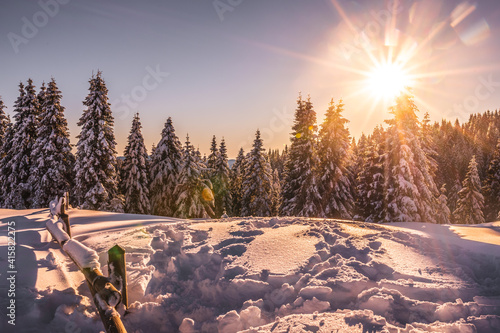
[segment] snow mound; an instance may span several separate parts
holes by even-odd
[[[155,217],[89,212],[87,218],[84,211],[69,212],[76,217],[72,222],[76,236],[63,246],[84,267],[103,267],[103,274],[107,273],[107,250],[116,244],[125,247],[130,306],[126,314],[119,308],[125,326],[129,332],[332,332],[498,332],[500,324],[500,249],[491,242],[491,232],[484,243],[463,238],[447,226],[412,224],[382,225],[344,221],[297,218],[245,218],[204,221],[163,220]],[[40,332],[64,331],[75,323],[93,333],[103,329],[96,315],[82,276],[57,248],[49,244],[50,238],[35,231],[41,215],[26,215],[27,230],[19,229],[20,241],[29,240],[22,249],[34,252],[36,282],[18,286],[19,304],[36,304],[27,306],[24,317]],[[44,276],[54,271],[59,272],[61,282],[53,287],[38,289]],[[23,259],[26,268],[30,265],[27,254]],[[5,269],[6,262],[0,260],[0,269]],[[1,228],[5,228],[8,218],[2,220]],[[0,280],[0,292],[6,288]]]

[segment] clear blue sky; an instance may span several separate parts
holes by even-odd
[[[42,82],[55,78],[62,92],[73,143],[80,129],[76,124],[83,110],[82,102],[88,92],[88,79],[100,69],[107,84],[116,120],[115,128],[119,154],[123,153],[134,112],[140,111],[148,148],[158,141],[166,118],[171,116],[181,141],[189,133],[192,143],[207,153],[212,134],[226,139],[230,157],[235,157],[240,146],[248,150],[256,128],[263,130],[265,147],[277,148],[287,144],[298,92],[310,93],[320,121],[330,99],[345,99],[345,117],[349,119],[351,134],[357,137],[363,132],[370,133],[373,127],[389,117],[386,103],[377,100],[363,80],[374,69],[374,60],[386,59],[392,51],[395,56],[405,54],[405,69],[415,77],[415,93],[420,110],[429,112],[434,121],[442,118],[466,120],[469,113],[500,107],[500,29],[500,5],[495,1],[478,1],[475,7],[461,1],[437,0],[403,1],[391,20],[386,20],[391,5],[387,1],[303,0],[138,1],[52,0],[33,1],[19,0],[3,0],[0,6],[0,93],[11,115],[18,92],[18,83],[31,77],[38,88]],[[385,42],[389,30],[400,35],[390,48]],[[148,74],[153,71],[162,72],[157,81]],[[24,40],[12,43],[14,34]]]

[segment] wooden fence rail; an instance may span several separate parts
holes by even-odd
[[[52,236],[59,244],[63,250],[72,260],[84,275],[98,313],[103,323],[105,329],[107,333],[127,333],[116,308],[121,301],[128,309],[125,264],[125,251],[117,245],[108,251],[109,257],[108,266],[110,273],[110,277],[105,277],[100,270],[99,258],[96,252],[83,244],[71,238],[71,228],[68,215],[66,213],[68,199],[66,194],[59,199],[57,198],[49,204],[51,214],[54,218],[46,222],[46,228]]]

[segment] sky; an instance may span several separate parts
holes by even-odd
[[[215,0],[199,1],[173,0],[150,1],[113,0],[107,1],[85,0],[2,0],[0,14],[0,95],[7,106],[7,113],[12,116],[19,84],[32,77],[37,87],[54,77],[63,95],[63,102],[73,145],[80,130],[77,123],[84,109],[82,102],[87,95],[91,76],[100,70],[106,83],[114,116],[118,155],[123,154],[134,113],[139,112],[147,148],[158,142],[167,117],[172,117],[177,134],[183,143],[188,133],[192,143],[204,153],[208,153],[212,135],[226,140],[229,157],[235,157],[240,147],[250,150],[256,129],[261,130],[265,148],[282,148],[288,143],[299,91],[306,98],[310,95],[320,123],[331,99],[343,101],[351,135],[357,138],[392,116],[387,111],[393,100],[385,89],[390,72],[383,70],[374,82],[374,73],[381,68],[397,68],[397,74],[403,75],[405,85],[411,86],[421,117],[427,111],[434,122],[444,119],[466,121],[470,114],[500,108],[500,5],[497,1],[411,0],[390,1],[380,0]]]

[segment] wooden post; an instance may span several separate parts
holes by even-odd
[[[63,231],[61,226],[56,226],[52,221],[47,222],[46,228],[53,237],[59,244],[63,250],[79,268],[84,275],[98,313],[103,323],[105,329],[107,333],[127,333],[119,314],[114,308],[122,301],[122,297],[120,293],[111,282],[111,279],[103,276],[101,271],[97,268],[81,267],[79,261],[72,257],[71,252],[66,252],[64,245],[71,240],[71,227],[69,223],[69,218],[65,211],[66,206],[64,201],[68,200],[64,200],[60,206],[59,218],[64,222],[67,232]],[[124,276],[122,280],[125,284],[125,288],[121,287],[126,292],[126,283],[125,268],[122,271]],[[121,249],[123,266],[125,267],[124,250],[118,246],[114,246]],[[125,293],[125,302],[128,302],[126,297]],[[118,263],[113,266],[119,267]]]
[[[66,210],[70,209],[69,208],[69,192],[65,192],[64,195],[65,199],[64,204]]]
[[[108,266],[109,276],[111,279],[111,281],[121,293],[122,298],[122,302],[127,310],[128,308],[128,297],[127,284],[126,271],[125,250],[118,245],[116,245],[109,250],[108,251]]]
[[[61,211],[59,215],[60,218],[64,223],[66,227],[66,230],[70,238],[72,238],[71,233],[71,228],[68,214],[65,213],[65,205],[66,200],[64,199],[63,198],[63,203],[61,206]]]
[[[83,268],[82,271],[84,274],[87,281],[92,287],[96,293],[100,295],[101,299],[105,301],[108,305],[112,307],[116,307],[119,303],[121,299],[120,293],[111,282],[110,279],[102,275],[102,273],[97,269]]]
[[[96,291],[94,286],[87,277],[87,274],[91,274],[95,272],[88,269],[83,270],[89,288],[94,299],[94,303],[98,312],[105,329],[107,333],[127,333],[127,332],[121,320],[119,315],[113,315],[109,313],[109,309],[103,308],[96,295],[100,295]]]

